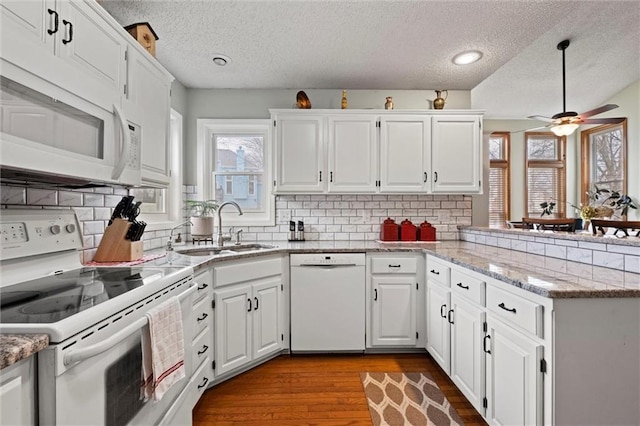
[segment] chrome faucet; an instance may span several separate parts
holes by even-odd
[[[185,225],[192,225],[194,224],[190,221],[186,221],[177,225],[172,228],[171,229],[169,238],[167,242],[167,251],[173,251],[173,236],[174,230],[181,227]]]
[[[240,215],[244,215],[239,205],[235,202],[231,201],[228,201],[223,203],[219,206],[217,211],[218,219],[217,245],[221,248],[224,244],[224,238],[222,230],[222,218],[221,214],[223,207],[229,204],[235,206],[239,214]]]

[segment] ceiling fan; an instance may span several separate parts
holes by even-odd
[[[588,118],[616,108],[619,106],[611,103],[579,114],[573,111],[566,111],[566,92],[565,69],[565,51],[570,44],[570,40],[563,40],[557,45],[557,49],[562,51],[562,67],[563,89],[563,111],[554,115],[550,118],[537,115],[529,116],[528,118],[550,123],[546,126],[535,128],[550,128],[551,131],[558,136],[570,135],[577,128],[582,124],[617,124],[622,122],[625,118]]]

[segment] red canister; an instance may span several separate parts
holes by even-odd
[[[401,237],[401,241],[417,241],[417,228],[409,219],[405,219],[405,220],[401,222],[401,228],[400,233]]]
[[[425,221],[420,225],[419,232],[419,240],[422,241],[435,241],[436,239],[436,230],[429,222]]]
[[[399,225],[397,225],[393,219],[387,218],[381,226],[380,236],[380,240],[385,241],[399,241]]]

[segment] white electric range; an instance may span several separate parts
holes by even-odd
[[[195,290],[192,267],[166,267],[138,265],[129,267],[84,267],[80,264],[78,249],[82,248],[82,235],[79,222],[72,210],[4,209],[0,213],[2,239],[0,267],[0,333],[41,333],[49,335],[50,346],[37,354],[39,417],[40,424],[114,425],[133,424],[158,424],[186,384],[192,368],[189,356],[185,361],[187,377],[175,386],[158,402],[145,402],[140,399],[141,365],[141,333],[148,323],[144,313],[174,296],[182,303],[185,345],[191,341],[191,297]]]

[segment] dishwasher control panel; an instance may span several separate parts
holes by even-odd
[[[290,262],[291,266],[319,266],[342,265],[347,265],[360,266],[365,264],[365,253],[307,253],[305,254],[292,254],[290,257]]]

